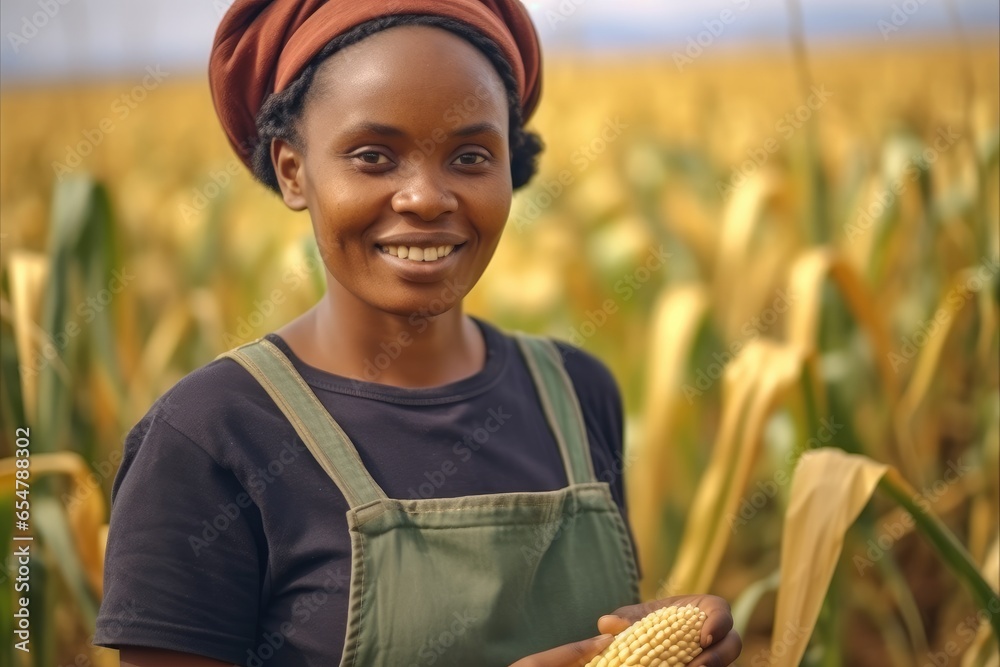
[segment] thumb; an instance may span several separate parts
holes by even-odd
[[[604,634],[609,634],[616,635],[629,627],[632,623],[626,619],[616,615],[603,615],[599,618],[597,623],[598,631]]]

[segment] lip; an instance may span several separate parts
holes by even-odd
[[[457,261],[456,257],[464,252],[464,242],[456,244],[441,240],[440,245],[455,245],[454,249],[447,257],[428,262],[419,262],[401,258],[382,251],[379,247],[374,248],[377,256],[388,264],[391,269],[402,279],[414,282],[425,283],[432,283],[443,279],[452,271]],[[418,242],[408,242],[409,237],[395,237],[401,239],[398,243],[388,242],[384,245],[422,245]],[[426,235],[422,237],[427,245],[434,245],[438,242],[429,239],[447,238],[443,235],[437,236]]]

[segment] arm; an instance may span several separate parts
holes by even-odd
[[[120,650],[120,667],[232,667],[231,663],[224,662],[196,655],[160,649],[153,649],[123,646]]]
[[[259,601],[260,559],[255,527],[259,522],[256,505],[236,504],[244,489],[231,471],[216,463],[202,448],[161,419],[150,417],[130,433],[126,446],[128,453],[116,479],[117,492],[113,497],[104,573],[105,588],[93,644],[126,651],[121,658],[143,666],[148,655],[134,653],[139,647],[212,657],[229,665],[246,660],[246,650],[254,641]],[[220,515],[226,520],[209,533],[205,532]],[[194,665],[218,665],[202,659]],[[148,664],[173,664],[168,660]]]

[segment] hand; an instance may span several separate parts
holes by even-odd
[[[728,603],[720,597],[708,595],[693,595],[669,597],[636,605],[621,607],[609,615],[602,616],[598,621],[598,632],[616,635],[623,631],[630,625],[657,609],[672,606],[694,605],[706,613],[706,618],[701,631],[700,643],[704,650],[686,667],[721,667],[732,664],[742,652],[742,640],[739,635],[733,628],[733,621]]]
[[[519,660],[509,667],[582,667],[599,654],[611,644],[614,638],[611,634],[607,634],[596,637],[557,647],[547,651],[525,657]]]

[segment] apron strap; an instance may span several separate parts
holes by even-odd
[[[281,350],[265,338],[260,338],[221,354],[217,358],[230,357],[246,368],[264,388],[291,423],[313,456],[340,489],[352,509],[370,502],[386,498],[385,494],[368,473],[353,444]]]
[[[560,450],[570,484],[579,484],[596,481],[586,430],[579,401],[571,380],[565,370],[559,350],[553,342],[546,338],[519,332],[514,332],[537,388],[543,408]]]

